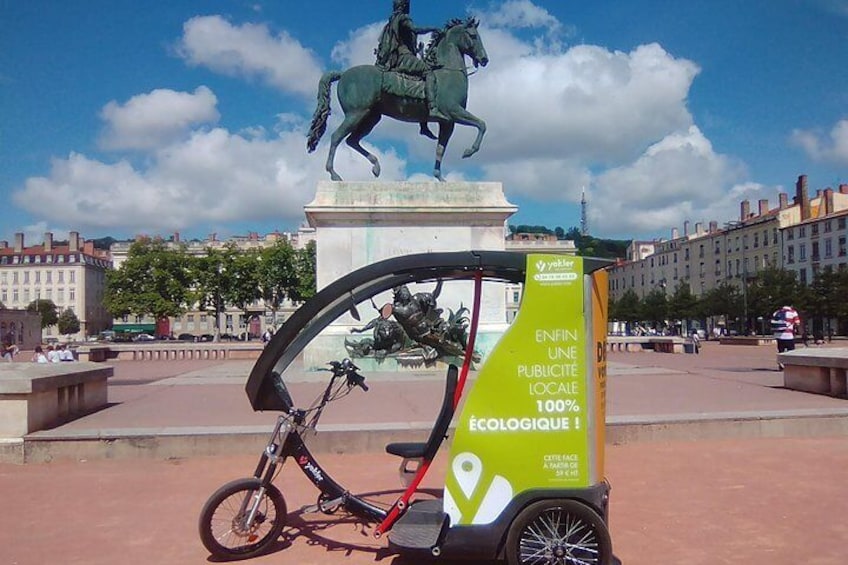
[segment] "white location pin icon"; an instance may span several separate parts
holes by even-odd
[[[480,480],[482,472],[482,463],[479,457],[469,452],[464,452],[456,456],[453,461],[452,466],[453,473],[466,499],[470,499]]]

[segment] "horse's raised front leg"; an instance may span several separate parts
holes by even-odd
[[[357,111],[346,114],[342,123],[332,134],[325,170],[330,173],[332,181],[341,181],[343,180],[334,169],[334,161],[337,148],[341,142],[359,127],[364,118],[368,115],[368,110]]]
[[[382,114],[378,111],[372,111],[364,118],[356,129],[348,137],[346,142],[349,146],[368,159],[372,166],[372,173],[375,177],[379,177],[381,172],[381,167],[378,158],[366,150],[360,143],[361,139],[368,135],[379,122]]]
[[[436,150],[436,157],[434,169],[434,175],[439,181],[444,182],[441,170],[441,164],[446,148],[454,130],[455,126],[454,122],[440,120],[439,135]]]
[[[484,121],[460,106],[451,109],[451,116],[455,122],[459,124],[472,126],[477,128],[477,136],[472,146],[465,150],[462,156],[464,158],[470,157],[479,151],[482,140],[487,128]]]

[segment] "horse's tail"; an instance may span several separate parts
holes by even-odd
[[[330,100],[331,96],[331,86],[333,82],[337,81],[341,78],[342,73],[338,71],[329,71],[323,75],[319,83],[317,102],[317,107],[314,113],[308,136],[307,144],[308,152],[314,152],[319,142],[326,130],[327,120],[331,112]]]

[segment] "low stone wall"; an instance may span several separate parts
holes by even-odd
[[[779,354],[778,358],[780,363],[784,365],[784,386],[789,389],[846,398],[848,394],[846,379],[846,374],[848,370],[848,346],[839,348],[807,348]]]
[[[113,375],[113,368],[100,366],[90,363],[68,363],[46,364],[20,363],[0,363],[0,438],[20,438],[29,433],[58,425],[77,418],[106,406],[107,402],[107,379]]]
[[[174,342],[164,341],[162,342],[132,344],[84,345],[77,348],[76,353],[80,361],[102,362],[108,360],[153,361],[191,360],[253,360],[259,358],[264,346],[259,342],[251,343],[210,343]]]
[[[662,353],[684,353],[687,340],[681,337],[671,336],[607,336],[607,351],[616,351],[637,352],[647,350],[651,350]]]
[[[721,345],[736,345],[759,346],[775,346],[775,338],[770,336],[726,336],[719,339]]]

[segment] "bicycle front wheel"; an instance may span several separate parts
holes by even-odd
[[[267,484],[263,492],[261,480],[254,478],[236,480],[226,484],[220,488],[208,499],[201,512],[199,523],[199,532],[202,543],[213,556],[224,559],[245,559],[257,556],[267,551],[271,544],[278,539],[286,522],[287,510],[283,496],[273,484]]]

